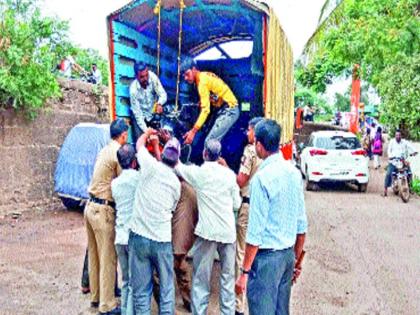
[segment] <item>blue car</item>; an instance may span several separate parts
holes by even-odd
[[[89,196],[88,191],[88,187],[92,177],[96,158],[99,152],[110,140],[110,124],[80,123],[71,129],[62,146],[58,158],[54,177],[55,183],[55,191],[58,195],[67,209],[82,210]]]

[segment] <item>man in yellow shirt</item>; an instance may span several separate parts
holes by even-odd
[[[212,72],[203,72],[199,71],[195,62],[191,60],[187,60],[183,65],[182,70],[184,74],[184,79],[190,84],[196,84],[200,98],[201,112],[193,128],[184,135],[184,144],[192,144],[196,134],[201,128],[206,121],[210,112],[211,105],[220,109],[217,114],[217,117],[213,126],[206,138],[206,142],[210,139],[216,139],[220,141],[239,118],[240,113],[237,99],[227,84]],[[210,102],[211,93],[219,99],[214,102]]]

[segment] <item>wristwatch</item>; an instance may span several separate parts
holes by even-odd
[[[249,275],[250,274],[250,270],[246,270],[241,267],[240,270],[242,275],[243,274]]]

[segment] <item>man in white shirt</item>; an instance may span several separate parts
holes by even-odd
[[[173,169],[178,162],[180,153],[180,146],[178,141],[174,138],[167,142],[162,153],[162,163],[150,155],[145,146],[147,139],[157,131],[151,129],[146,129],[145,133],[137,140],[137,158],[139,166],[139,182],[135,194],[134,205],[130,225],[129,245],[130,285],[132,289],[135,314],[151,314],[152,280],[153,272],[156,271],[159,279],[160,287],[160,299],[159,304],[160,314],[174,314],[175,308],[174,269],[174,260],[172,242],[172,231],[171,222],[172,216],[180,197],[181,185]]]
[[[90,82],[94,84],[98,84],[98,85],[102,84],[102,75],[100,70],[98,69],[97,64],[93,63],[91,67],[91,74],[89,79],[89,83]]]
[[[75,71],[80,73],[84,72],[84,70],[80,65],[76,63],[75,59],[70,55],[69,55],[65,57],[65,58],[62,62],[60,68],[61,75],[65,76],[64,77],[69,79],[72,78],[72,70],[76,70]]]
[[[163,106],[167,101],[167,94],[156,74],[149,70],[146,64],[139,62],[134,65],[134,71],[136,78],[131,84],[129,89],[130,95],[130,103],[132,115],[131,120],[132,118],[133,134],[135,142],[141,134],[147,129],[148,125],[147,125],[152,119],[154,113],[160,114],[163,113]]]
[[[135,150],[133,146],[129,144],[124,144],[117,152],[118,161],[122,169],[121,174],[111,182],[112,195],[116,205],[115,238],[115,245],[118,258],[122,273],[121,309],[122,315],[133,315],[132,291],[129,285],[128,248],[129,230],[128,225],[132,215],[135,193],[139,179],[139,174],[137,170],[137,162],[135,154]]]
[[[221,269],[220,282],[220,306],[222,315],[231,315],[235,313],[235,295],[234,291],[235,275],[235,245],[236,237],[234,211],[240,207],[241,199],[235,175],[231,170],[217,163],[221,152],[221,143],[214,138],[206,142],[203,155],[205,162],[201,167],[193,165],[189,166],[179,164],[176,168],[178,174],[196,190],[198,203],[199,215],[198,223],[195,230],[196,239],[194,244],[192,294],[192,310],[194,315],[205,315],[207,311],[210,293],[210,282],[215,253],[219,253]]]
[[[417,153],[412,145],[401,137],[401,133],[398,129],[395,134],[395,138],[391,140],[388,146],[388,152],[387,150],[389,161],[395,158],[402,158],[406,159],[411,155],[416,155]],[[394,165],[390,162],[388,165],[387,172],[385,178],[384,196],[387,196],[387,189],[391,186],[392,182],[392,173],[396,170]]]

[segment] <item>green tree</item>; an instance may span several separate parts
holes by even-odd
[[[350,110],[350,101],[351,85],[344,94],[339,93],[335,93],[334,98],[334,109],[341,112],[349,112]],[[369,85],[367,84],[363,84],[361,88],[361,95],[360,102],[365,104],[365,106],[369,105],[369,96],[368,98]]]
[[[388,125],[389,125],[393,131],[396,127],[400,127],[404,133],[404,136],[408,136],[414,139],[420,139],[420,56],[418,53],[416,56],[404,58],[398,63],[388,67],[380,75],[384,77],[379,82],[378,89],[382,97],[383,104],[381,108],[382,113],[381,120]]]
[[[354,64],[362,65],[360,75],[362,79],[372,85],[378,92],[382,100],[383,120],[401,127],[409,125],[407,116],[411,117],[416,115],[415,111],[405,115],[400,115],[400,112],[412,109],[419,108],[419,98],[413,98],[413,94],[400,89],[393,78],[408,74],[399,65],[418,61],[420,49],[420,25],[418,0],[343,0],[332,4],[336,7],[327,17],[323,17],[318,29],[308,42],[301,61],[297,66],[296,75],[298,82],[321,92],[325,91],[327,85],[331,83],[334,78],[342,75],[350,76]],[[404,108],[400,107],[395,107],[387,95],[391,89],[383,87],[393,87],[400,98],[400,104],[412,104],[413,106]],[[403,85],[405,89],[412,90],[417,88],[418,80],[412,80]],[[418,123],[415,131],[409,134],[417,135],[420,128]]]
[[[7,0],[0,2],[0,14],[3,18],[0,22],[0,107],[12,107],[18,110],[24,110],[31,117],[35,116],[38,108],[42,107],[46,100],[60,95],[60,89],[52,71],[64,51],[64,41],[62,40],[68,29],[67,23],[48,17],[42,17],[36,0]]]
[[[103,77],[103,84],[107,84],[108,80],[107,61],[99,55],[97,51],[90,49],[83,49],[76,46],[67,40],[68,36],[68,23],[52,17],[46,17],[41,14],[38,0],[0,0],[0,7],[0,108],[12,108],[25,112],[29,118],[34,118],[47,99],[58,97],[62,94],[56,78],[56,67],[65,56],[75,53],[79,64],[89,71],[92,63],[97,63]]]
[[[344,112],[348,112],[350,109],[350,98],[349,93],[345,93],[344,95],[340,93],[335,93],[334,100],[334,107],[337,111]]]

